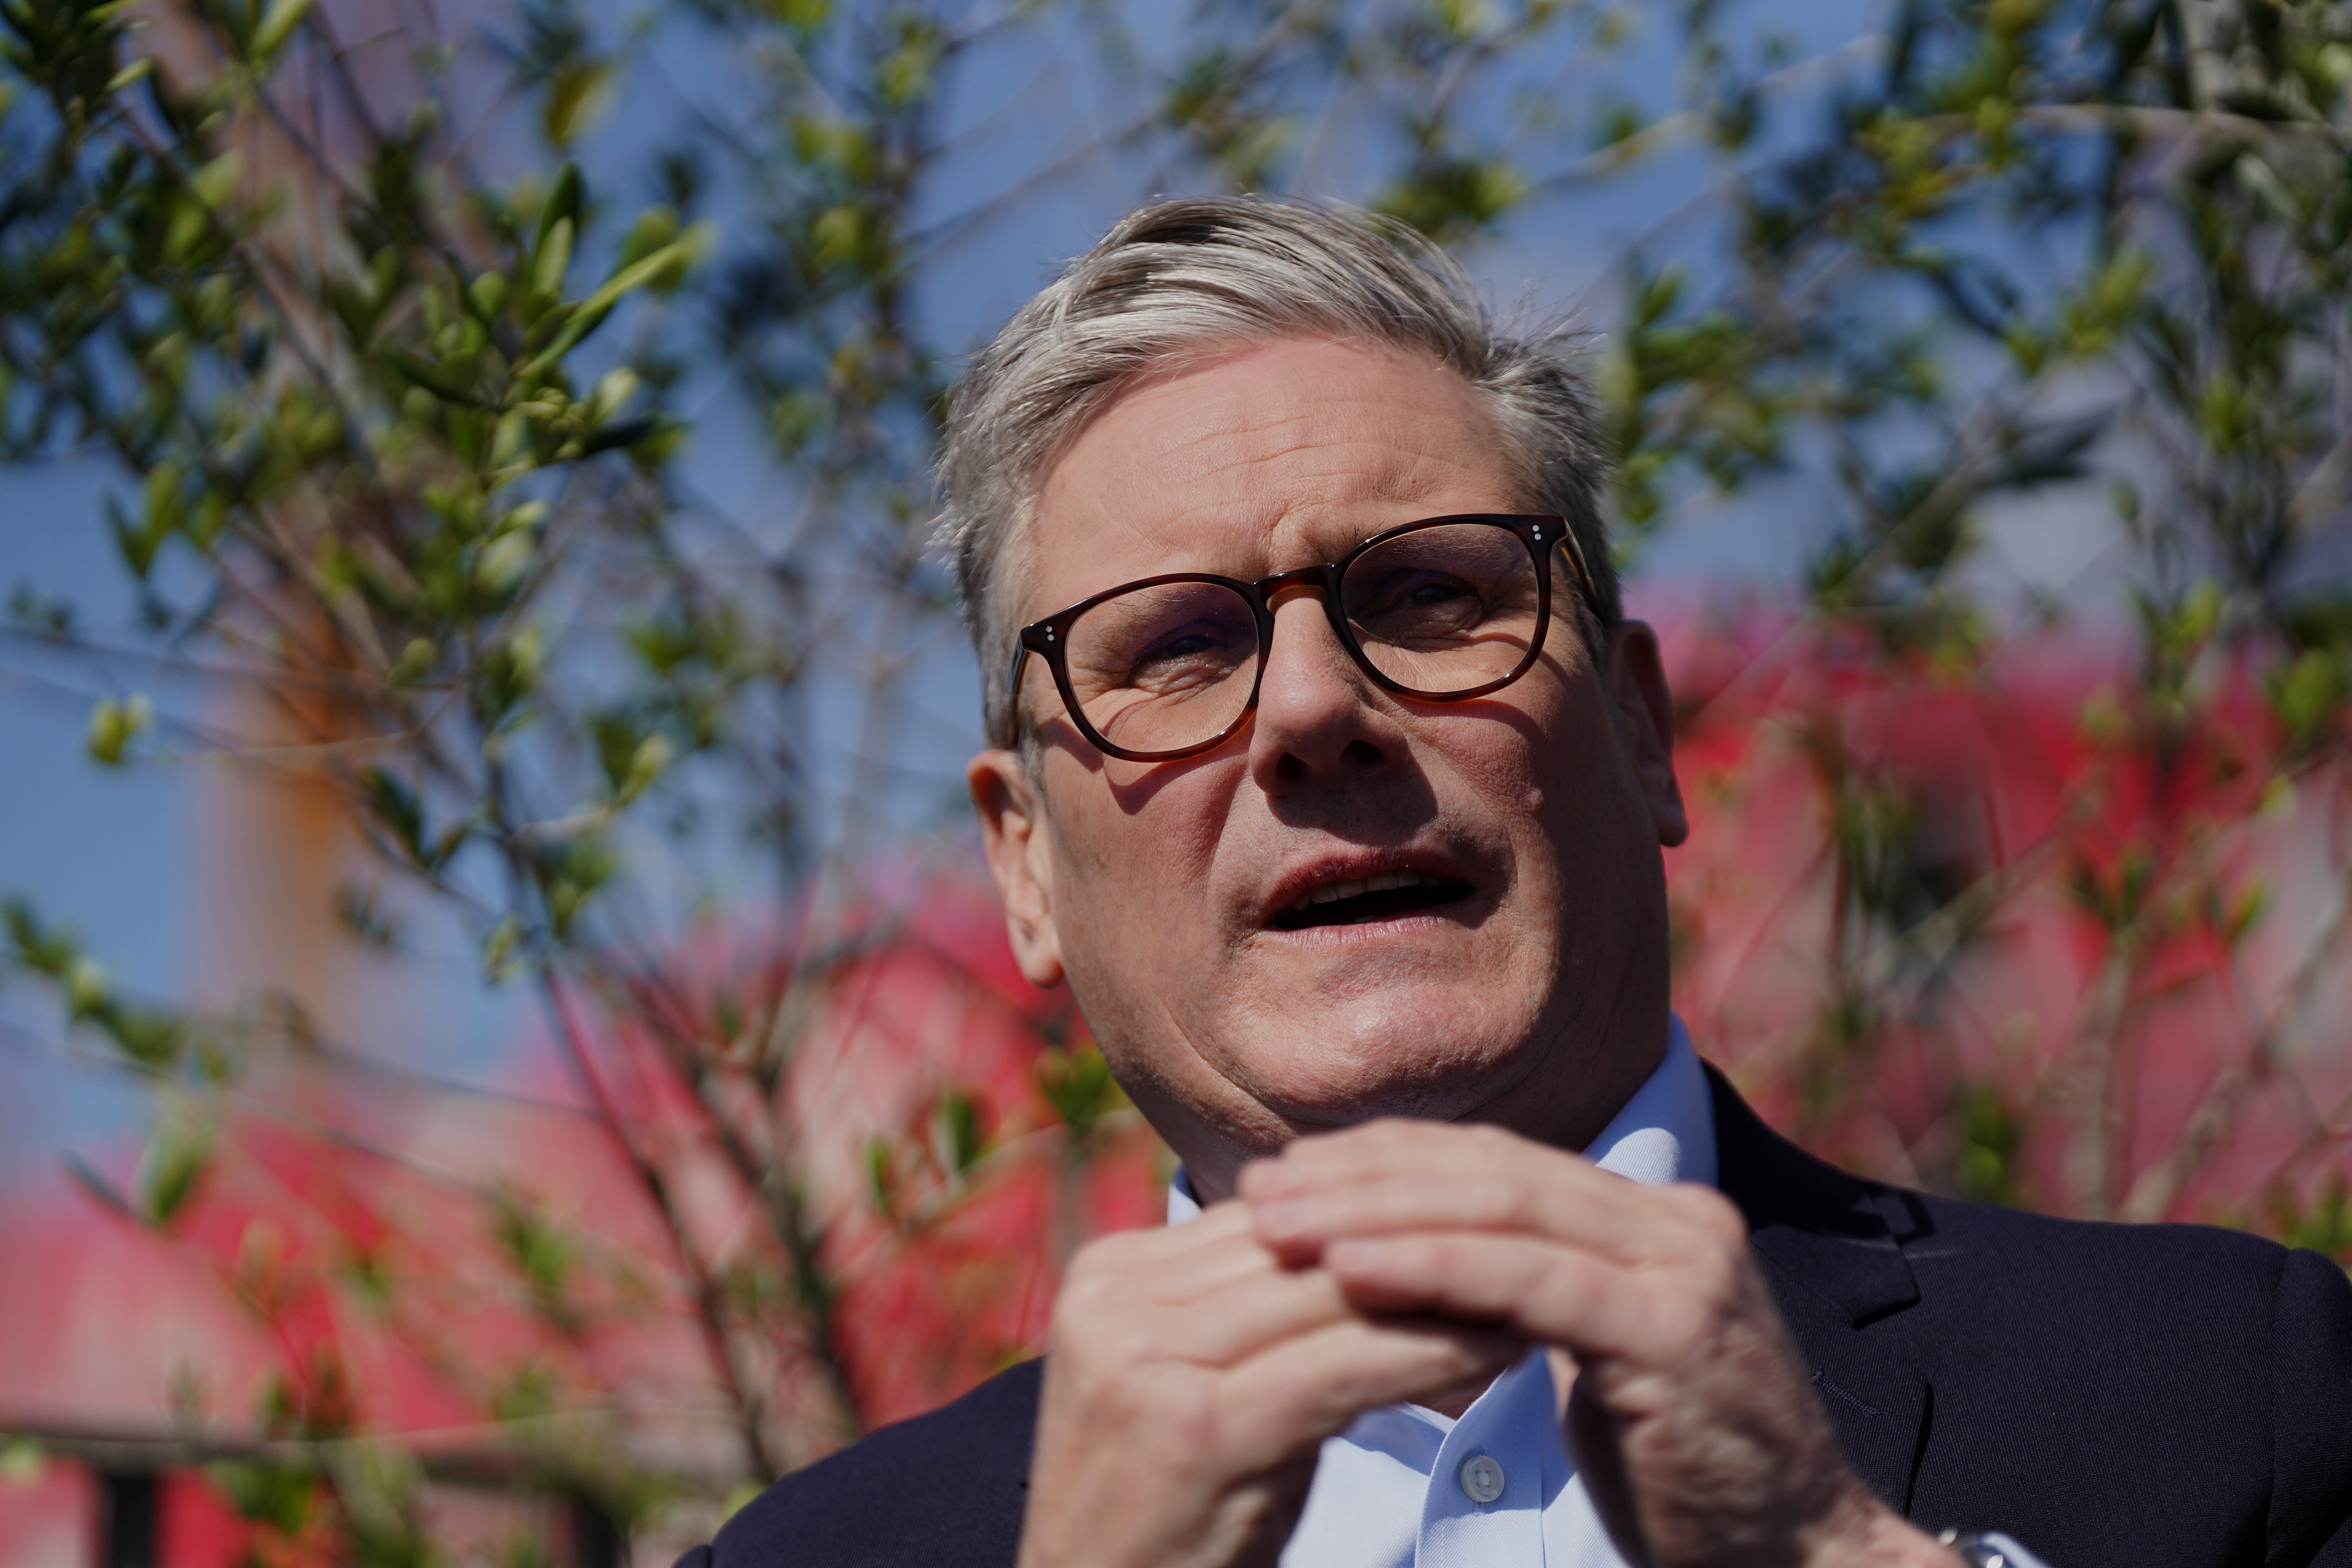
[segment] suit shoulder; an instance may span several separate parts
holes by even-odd
[[[736,1513],[720,1531],[709,1550],[710,1568],[1010,1568],[1017,1551],[1043,1363],[1034,1361],[1013,1367],[936,1411],[879,1429],[826,1458],[784,1477]]]
[[[2032,1338],[2033,1324],[2069,1339],[2078,1334],[2101,1342],[2101,1355],[2128,1352],[2161,1359],[2189,1357],[2216,1374],[2243,1380],[2269,1364],[2273,1351],[2273,1324],[2284,1292],[2295,1291],[2302,1273],[2290,1270],[2290,1249],[2264,1237],[2212,1226],[2171,1223],[2146,1224],[2065,1219],[1969,1202],[1906,1193],[1902,1200],[1923,1217],[1925,1234],[1906,1241],[1903,1249],[1930,1300],[1971,1301],[1997,1310],[2002,1334]]]
[[[1921,1198],[1931,1230],[1904,1249],[1926,1286],[1924,1310],[1887,1326],[1913,1357],[1948,1369],[1937,1391],[1944,1440],[1980,1472],[1999,1468],[2025,1429],[2064,1435],[2062,1453],[2078,1491],[2055,1511],[2082,1503],[2085,1454],[2131,1472],[2151,1517],[2169,1517],[2168,1499],[2228,1499],[2237,1541],[2262,1542],[2262,1559],[2277,1565],[2307,1563],[2352,1518],[2352,1280],[2332,1259],[2249,1234],[2203,1225],[2076,1222],[1947,1199]]]
[[[1931,1238],[1906,1249],[1916,1255],[1947,1250],[1991,1261],[2011,1274],[2044,1280],[2054,1289],[2138,1302],[2143,1312],[2164,1303],[2170,1310],[2195,1304],[2245,1312],[2266,1323],[2279,1291],[2294,1287],[2289,1272],[2291,1252],[2280,1243],[2251,1233],[2209,1225],[2177,1223],[2132,1223],[2064,1218],[1958,1199],[1906,1193],[1904,1197],[1927,1214]]]

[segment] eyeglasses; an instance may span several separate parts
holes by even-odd
[[[1331,628],[1354,662],[1382,689],[1425,700],[1459,701],[1493,692],[1518,679],[1538,658],[1549,626],[1551,549],[1560,547],[1585,603],[1600,616],[1600,603],[1581,549],[1563,518],[1476,513],[1428,519],[1389,529],[1360,542],[1339,561],[1246,582],[1208,574],[1171,574],[1129,583],[1087,598],[1022,628],[1010,673],[1012,744],[1019,727],[1018,704],[1026,661],[1032,653],[1045,659],[1070,719],[1089,742],[1109,756],[1138,762],[1172,760],[1211,750],[1239,731],[1257,704],[1260,678],[1272,651],[1274,598],[1295,587],[1318,588]]]

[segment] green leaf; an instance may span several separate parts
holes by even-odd
[[[37,1481],[44,1473],[47,1464],[46,1451],[38,1441],[29,1437],[15,1436],[0,1444],[0,1485],[24,1485]]]
[[[477,318],[486,323],[495,322],[503,312],[509,295],[509,282],[504,274],[493,271],[484,273],[475,279],[467,290],[467,305]]]
[[[2305,650],[2291,663],[2269,672],[2264,682],[2265,695],[2294,750],[2309,752],[2338,729],[2347,699],[2352,696],[2352,680],[2347,680],[2344,660],[2331,649],[2316,647]]]
[[[576,1333],[584,1324],[584,1315],[573,1300],[573,1285],[583,1252],[578,1243],[521,1194],[505,1191],[494,1201],[492,1236],[525,1288],[536,1315],[563,1334]]]
[[[515,531],[490,542],[477,559],[474,580],[491,595],[502,595],[519,584],[531,564],[536,550],[536,541],[529,531]]]
[[[16,961],[35,973],[52,979],[62,977],[79,953],[79,943],[73,935],[44,924],[27,900],[14,897],[0,905],[0,922],[5,922]]]
[[[583,59],[569,62],[548,79],[541,120],[541,132],[550,144],[560,150],[568,149],[600,119],[612,101],[618,74],[613,61]]]
[[[666,275],[671,268],[691,262],[698,247],[688,239],[683,239],[632,265],[622,268],[595,291],[575,306],[576,312],[552,342],[514,370],[517,380],[526,380],[542,374],[600,325],[622,298]]]
[[[1105,1118],[1127,1102],[1101,1052],[1089,1044],[1068,1050],[1052,1050],[1042,1054],[1034,1069],[1034,1079],[1059,1120],[1068,1128],[1074,1139],[1082,1142],[1090,1138]]]
[[[235,193],[242,170],[242,157],[235,149],[219,155],[202,166],[189,179],[189,189],[206,208],[217,211],[225,206]]]
[[[381,352],[379,356],[383,363],[410,383],[446,401],[478,405],[480,402],[468,384],[465,384],[435,364],[405,351],[388,349]]]
[[[519,971],[527,956],[524,945],[525,931],[519,917],[509,914],[500,920],[486,936],[481,945],[480,957],[483,975],[492,984],[501,984]]]
[[[284,45],[311,7],[312,0],[271,0],[254,32],[251,52],[256,58],[266,61],[273,58]]]
[[[600,377],[588,399],[587,415],[592,421],[602,422],[618,414],[633,398],[639,385],[639,378],[635,372],[626,367],[617,367]]]
[[[666,426],[666,421],[656,416],[646,416],[614,421],[600,427],[583,441],[581,449],[583,456],[635,445]]]
[[[966,1176],[986,1152],[988,1142],[979,1102],[970,1093],[950,1089],[939,1102],[936,1118],[941,1165],[950,1174],[959,1177]]]
[[[657,732],[648,735],[635,748],[624,774],[617,782],[614,797],[617,804],[625,805],[635,799],[667,770],[674,759],[674,748],[666,735]]]
[[[656,205],[642,212],[623,241],[618,259],[621,266],[632,265],[674,242],[678,237],[678,216],[667,205]]]
[[[152,1134],[141,1161],[135,1183],[144,1220],[157,1228],[166,1227],[194,1196],[212,1164],[215,1142],[210,1123],[192,1107],[180,1106],[167,1110],[161,1126]]]
[[[368,767],[361,776],[364,797],[374,815],[413,859],[423,860],[425,828],[423,804],[409,784],[381,765]]]
[[[542,293],[560,297],[571,264],[574,231],[573,219],[559,218],[543,236],[534,265],[533,284]]]
[[[103,766],[117,767],[124,763],[131,741],[152,726],[154,712],[151,701],[143,695],[135,694],[126,699],[100,699],[93,707],[86,731],[85,742],[89,754]]]
[[[868,1138],[865,1146],[865,1164],[869,1194],[877,1211],[887,1219],[896,1219],[898,1210],[898,1185],[895,1157],[889,1142],[877,1134]]]
[[[541,211],[534,248],[542,248],[558,222],[568,222],[576,229],[579,223],[583,202],[583,183],[576,163],[567,160],[559,171]]]
[[[385,908],[377,890],[348,880],[338,888],[334,907],[337,919],[344,930],[367,946],[382,951],[394,951],[402,945],[404,929],[397,913]]]

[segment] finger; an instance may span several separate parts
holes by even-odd
[[[1673,1279],[1620,1266],[1587,1252],[1518,1236],[1449,1233],[1415,1234],[1338,1240],[1324,1249],[1322,1265],[1358,1308],[1365,1311],[1424,1313],[1500,1324],[1530,1340],[1563,1346],[1580,1358],[1622,1357],[1648,1365],[1687,1340],[1688,1292],[1672,1289]]]
[[[1269,1347],[1363,1315],[1336,1279],[1322,1268],[1277,1270],[1246,1279],[1218,1294],[1181,1307],[1158,1305],[1151,1311],[1156,1324],[1147,1331],[1157,1342],[1157,1354],[1211,1367],[1228,1367]]]
[[[1246,1279],[1284,1268],[1286,1264],[1265,1247],[1244,1205],[1229,1201],[1205,1212],[1201,1218],[1163,1231],[1138,1233],[1165,1239],[1156,1246],[1133,1248],[1114,1259],[1119,1271],[1153,1297],[1171,1302],[1197,1301],[1213,1296]]]
[[[1138,1265],[1162,1258],[1175,1258],[1216,1246],[1221,1241],[1250,1229],[1242,1207],[1230,1201],[1205,1209],[1199,1216],[1184,1224],[1116,1231],[1087,1242],[1079,1253],[1113,1258],[1121,1266]]]
[[[1273,1346],[1238,1364],[1221,1380],[1220,1394],[1228,1407],[1226,1426],[1245,1451],[1235,1455],[1236,1461],[1265,1466],[1342,1430],[1361,1412],[1388,1404],[1425,1399],[1499,1373],[1525,1353],[1525,1342],[1503,1331],[1424,1321],[1375,1320],[1359,1316]]]
[[[1565,1160],[1577,1158],[1495,1126],[1391,1117],[1378,1119],[1337,1131],[1305,1135],[1290,1142],[1276,1154],[1247,1166],[1262,1179],[1301,1181],[1345,1180],[1351,1173],[1378,1173],[1409,1163],[1444,1169],[1499,1159],[1514,1148],[1545,1151]]]
[[[1099,1276],[1124,1279],[1141,1296],[1178,1303],[1203,1300],[1248,1277],[1281,1269],[1286,1265],[1264,1247],[1244,1205],[1229,1200],[1204,1212],[1202,1216],[1182,1226],[1113,1233],[1085,1245],[1072,1260],[1072,1279]]]
[[[1597,1187],[1621,1181],[1577,1155],[1496,1127],[1390,1118],[1334,1132],[1315,1134],[1292,1141],[1279,1154],[1247,1164],[1238,1179],[1242,1195],[1255,1199],[1294,1190],[1334,1187],[1407,1172],[1431,1177],[1539,1169],[1573,1186]]]
[[[1224,1213],[1195,1222],[1210,1234],[1174,1246],[1172,1238],[1142,1245],[1089,1247],[1074,1265],[1056,1311],[1056,1346],[1072,1351],[1093,1349],[1114,1359],[1173,1359],[1218,1368],[1263,1347],[1356,1314],[1334,1279],[1318,1268],[1285,1267],[1255,1237],[1240,1205],[1228,1205]]]
[[[1254,1163],[1242,1173],[1241,1189],[1262,1240],[1279,1255],[1296,1261],[1337,1237],[1433,1229],[1469,1229],[1528,1233],[1597,1251],[1624,1262],[1675,1250],[1683,1226],[1672,1200],[1572,1156],[1495,1130],[1396,1123],[1396,1135],[1356,1141],[1351,1133],[1313,1141],[1328,1145],[1320,1155]]]

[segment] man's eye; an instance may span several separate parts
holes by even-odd
[[[1441,611],[1454,616],[1476,610],[1482,598],[1472,586],[1454,578],[1443,578],[1395,584],[1353,613],[1360,621],[1380,621]]]
[[[1207,651],[1211,645],[1208,636],[1196,633],[1173,639],[1146,652],[1137,662],[1138,668],[1195,657]]]
[[[1234,661],[1228,654],[1226,641],[1209,632],[1193,632],[1159,642],[1130,660],[1123,684],[1131,688],[1164,692],[1217,683],[1225,677]]]

